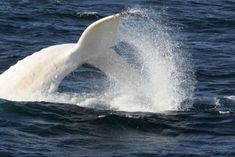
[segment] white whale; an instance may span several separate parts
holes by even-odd
[[[84,63],[90,64],[98,68],[108,76],[113,78],[123,83],[136,86],[140,81],[139,75],[136,72],[127,62],[112,49],[115,44],[117,36],[118,26],[121,17],[127,15],[119,13],[114,15],[103,18],[91,24],[83,33],[77,43],[73,43],[57,45],[45,48],[27,57],[11,67],[6,71],[0,75],[0,98],[17,101],[21,101],[23,96],[27,95],[31,95],[38,92],[45,93],[52,93],[57,91],[57,89],[64,77],[75,70]],[[121,73],[123,75],[117,75]]]

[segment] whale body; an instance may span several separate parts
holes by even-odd
[[[56,92],[61,82],[67,75],[86,63],[91,65],[103,71],[106,75],[126,84],[131,84],[136,85],[140,82],[140,78],[134,69],[120,56],[113,50],[113,46],[115,45],[117,38],[118,25],[121,18],[126,15],[120,13],[118,14],[112,15],[101,19],[91,24],[83,33],[77,43],[71,43],[51,46],[43,49],[25,58],[14,65],[0,75],[0,98],[17,101],[21,101],[23,96],[27,95],[29,96],[35,93],[51,93]]]

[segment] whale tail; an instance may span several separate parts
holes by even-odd
[[[129,15],[126,13],[117,13],[119,14],[112,15],[101,19],[93,23],[84,31],[79,40],[77,44],[71,49],[70,56],[71,60],[75,60],[79,59],[83,61],[83,64],[86,63],[91,65],[99,69],[105,73],[105,74],[114,79],[120,83],[127,85],[131,87],[135,88],[140,85],[141,81],[141,77],[133,67],[129,64],[119,55],[115,52],[113,48],[117,41],[118,27],[120,18]]]
[[[118,25],[122,14],[117,14],[115,15],[109,16],[97,21],[92,24],[84,31],[79,40],[77,45],[79,49],[80,53],[81,51],[83,55],[86,59],[92,58],[95,54],[97,56],[99,55],[108,49],[113,47],[115,45],[117,37]],[[89,55],[92,54],[94,54],[93,55]],[[86,55],[89,54],[88,56]]]
[[[110,16],[106,17],[90,25],[84,32],[80,38],[78,42],[77,47],[78,52],[83,52],[78,54],[84,56],[78,56],[80,57],[89,64],[100,69],[102,71],[109,76],[115,79],[120,83],[123,83],[130,86],[135,87],[139,85],[141,80],[140,77],[134,69],[119,55],[113,50],[117,40],[118,28],[120,18],[127,15],[126,13],[120,13]]]
[[[85,63],[91,64],[99,69],[109,76],[114,78],[120,82],[128,84],[135,84],[135,87],[140,81],[139,76],[132,67],[111,48],[115,45],[117,37],[118,25],[119,21],[123,14],[117,14],[103,18],[95,22],[88,27],[81,36],[77,44],[66,44],[51,46],[33,54],[20,61],[16,64],[0,75],[0,97],[13,100],[18,100],[22,99],[23,95],[30,95],[36,92],[46,92],[48,93],[56,91],[61,81],[70,73],[76,69],[81,65]],[[129,81],[131,77],[133,81]],[[129,79],[126,78],[128,75]]]

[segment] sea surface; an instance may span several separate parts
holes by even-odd
[[[121,32],[121,39],[125,40],[135,46],[142,57],[148,53],[153,60],[145,60],[149,75],[153,80],[144,90],[145,95],[150,95],[154,105],[149,107],[148,103],[140,101],[116,101],[114,107],[106,101],[96,101],[96,97],[101,97],[107,87],[112,85],[107,83],[105,74],[93,67],[86,65],[66,77],[59,87],[59,93],[74,93],[92,96],[93,100],[90,104],[90,99],[84,97],[84,104],[70,102],[70,97],[66,100],[54,102],[49,101],[23,102],[17,102],[0,99],[0,157],[129,157],[235,157],[235,0],[229,0],[136,0],[52,0],[0,0],[0,74],[23,58],[48,46],[66,43],[76,43],[86,27],[93,22],[106,16],[121,12],[130,12],[138,14],[138,18],[144,19],[128,25],[131,29]],[[159,64],[163,60],[168,63]],[[149,91],[149,87],[157,87]],[[122,48],[122,53],[125,53],[125,48]],[[165,79],[164,74],[170,75]]]

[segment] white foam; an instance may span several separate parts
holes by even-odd
[[[230,99],[231,100],[235,100],[235,96],[227,96],[226,98]]]

